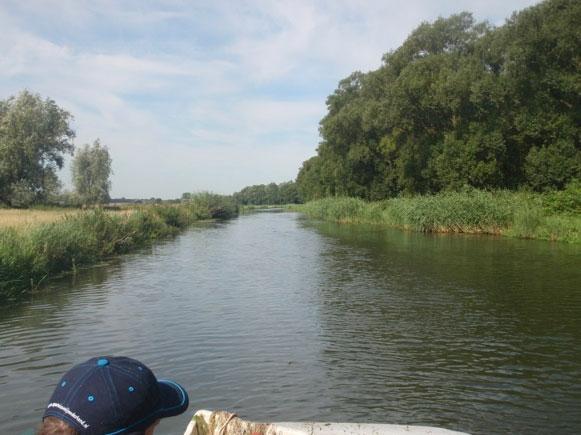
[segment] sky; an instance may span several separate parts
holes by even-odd
[[[214,0],[210,1],[148,0],[0,0],[0,100],[26,89],[52,99],[74,116],[75,146],[99,140],[108,147],[113,161],[112,197],[172,199],[186,192],[210,191],[228,195],[248,185],[294,180],[303,161],[316,154],[319,121],[326,113],[325,98],[334,91],[339,81],[355,70],[368,71],[380,67],[382,54],[399,46],[420,23],[462,11],[471,11],[477,19],[501,26],[512,12],[537,3],[531,0],[405,0],[279,0]],[[66,188],[70,186],[70,164],[60,174]]]

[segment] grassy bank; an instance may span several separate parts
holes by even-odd
[[[547,194],[534,194],[523,192],[510,192],[506,191],[490,192],[476,190],[460,193],[449,192],[435,195],[406,198],[395,198],[379,202],[366,202],[360,199],[339,197],[313,201],[294,208],[313,218],[344,223],[365,223],[383,225],[421,232],[443,232],[493,234],[514,237],[581,243],[581,190],[578,185],[572,185],[566,191]]]
[[[56,218],[53,222],[24,226],[7,226],[0,229],[0,299],[4,296],[18,292],[37,288],[43,282],[49,278],[64,272],[73,271],[78,267],[92,264],[112,255],[124,253],[150,242],[174,234],[194,221],[231,217],[237,213],[236,207],[214,195],[202,195],[186,203],[178,205],[153,205],[133,208],[127,213],[112,212],[96,209],[69,214]]]

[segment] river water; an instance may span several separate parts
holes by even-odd
[[[377,422],[430,425],[475,433],[581,433],[581,249],[564,244],[457,235],[428,235],[369,227],[311,222],[294,213],[256,213],[226,222],[197,225],[175,238],[57,281],[23,301],[4,303],[0,310],[0,434],[18,434],[34,428],[59,377],[72,365],[95,355],[127,355],[144,361],[159,377],[177,380],[189,391],[191,403],[188,413],[161,423],[159,433],[182,433],[194,409],[227,409],[249,419],[280,421],[303,420]]]

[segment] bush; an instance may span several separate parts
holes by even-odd
[[[238,215],[238,206],[231,196],[220,195],[207,192],[203,192],[201,193],[195,193],[184,196],[183,203],[187,206],[190,213],[196,220],[205,219],[218,219],[229,218]]]
[[[547,193],[543,198],[543,206],[547,212],[547,213],[552,214],[562,213],[574,215],[581,215],[581,180],[577,179],[568,184],[564,190],[560,191],[555,191]]]

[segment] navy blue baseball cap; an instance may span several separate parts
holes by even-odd
[[[139,361],[130,358],[105,356],[93,358],[72,368],[63,376],[51,397],[42,419],[49,416],[63,420],[81,434],[123,434],[143,431],[158,419],[181,414],[188,408],[189,400],[186,391],[177,383],[166,380],[157,380],[152,371]]]

